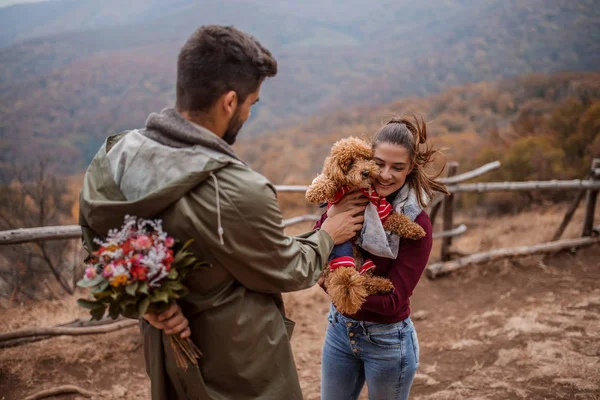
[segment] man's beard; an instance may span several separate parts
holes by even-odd
[[[229,122],[228,126],[222,138],[227,144],[232,145],[235,143],[238,134],[243,125],[239,118],[237,110]]]

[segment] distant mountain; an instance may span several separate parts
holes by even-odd
[[[312,118],[301,124],[253,137],[241,135],[238,152],[254,168],[278,184],[308,184],[320,171],[324,160],[335,141],[348,136],[356,136],[370,139],[385,122],[396,115],[411,118],[413,114],[426,120],[429,142],[439,149],[444,149],[444,155],[438,158],[439,169],[447,161],[460,161],[461,172],[481,166],[486,161],[501,160],[503,165],[499,180],[548,179],[571,179],[583,176],[589,169],[592,158],[600,158],[600,73],[558,73],[554,74],[528,74],[514,78],[450,88],[441,93],[425,97],[406,97],[387,103],[354,107]]]
[[[143,124],[148,113],[174,103],[175,58],[181,44],[198,25],[211,23],[231,24],[254,35],[274,53],[280,66],[279,76],[265,83],[259,106],[245,129],[248,135],[298,124],[309,117],[359,104],[375,104],[406,96],[425,96],[471,82],[494,80],[530,72],[595,71],[600,70],[600,8],[594,0],[495,0],[483,2],[473,0],[409,1],[312,0],[300,2],[272,2],[265,0],[202,1],[180,0],[165,2],[136,0],[128,2],[84,0],[56,0],[44,3],[16,5],[0,9],[0,66],[0,160],[13,161],[46,153],[59,156],[70,169],[82,169],[106,135]]]

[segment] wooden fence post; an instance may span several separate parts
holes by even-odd
[[[453,208],[454,196],[452,193],[444,198],[442,202],[443,216],[443,222],[442,231],[449,231],[453,229]],[[442,239],[441,250],[441,261],[450,261],[450,247],[452,243],[452,237],[446,237]],[[448,168],[448,177],[456,175],[458,168],[458,162],[450,162],[447,164]]]
[[[596,202],[598,193],[598,189],[590,189],[587,191],[584,223],[582,233],[583,237],[592,235]],[[592,181],[596,180],[600,180],[600,158],[595,158],[597,159],[593,159],[589,176]]]

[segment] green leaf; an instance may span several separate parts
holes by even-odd
[[[109,282],[106,280],[105,280],[101,282],[96,286],[92,289],[92,293],[99,292],[104,292],[109,286]]]
[[[95,301],[83,299],[78,299],[77,302],[81,307],[92,310],[102,308],[103,310],[104,306],[102,303]]]
[[[102,307],[90,311],[90,313],[93,321],[94,320],[98,320],[98,321],[103,319],[106,309],[106,308],[103,304]]]
[[[194,268],[212,268],[213,266],[209,262],[203,261],[199,261],[197,265],[194,266]]]
[[[140,316],[137,315],[137,308],[135,304],[129,304],[125,307],[122,307],[122,309],[121,313],[124,317],[136,319]]]
[[[112,292],[110,296],[113,300],[117,301],[122,297],[122,293],[120,292]]]
[[[98,275],[93,279],[92,280],[82,279],[77,282],[77,286],[85,288],[92,287],[100,283],[104,280],[105,280],[103,276],[102,275]]]
[[[187,257],[179,263],[176,267],[177,269],[184,268],[191,266],[197,261],[195,257]]]
[[[123,308],[133,304],[133,305],[137,304],[138,300],[137,298],[133,297],[126,297],[119,302],[122,310]]]
[[[176,265],[180,263],[183,259],[189,255],[190,254],[184,251],[181,251],[176,253],[173,261],[173,265]]]
[[[112,292],[108,291],[104,291],[102,292],[93,292],[92,294],[96,299],[101,300],[102,300],[111,296]]]
[[[144,282],[140,284],[137,290],[137,293],[140,293],[148,295],[149,293],[149,288],[147,283],[145,282]]]
[[[194,241],[194,239],[188,239],[190,240],[186,241],[179,251],[185,251]]]
[[[190,293],[188,289],[184,286],[181,288],[183,289],[178,292],[178,293],[180,297],[184,297],[188,295]]]
[[[166,291],[156,290],[152,296],[151,296],[150,300],[152,303],[163,302],[168,303],[169,301],[168,293]]]
[[[172,286],[172,289],[176,291],[179,291],[185,288],[185,286],[180,282],[174,282]]]
[[[142,299],[139,304],[138,307],[138,313],[140,317],[144,315],[147,311],[150,304],[150,300],[147,296],[146,298]]]
[[[117,319],[120,313],[120,309],[119,304],[120,303],[114,302],[112,304],[111,302],[109,309],[109,313],[110,317],[114,320]]]
[[[132,284],[127,285],[125,289],[126,293],[132,296],[135,296],[139,283],[137,282],[135,282]]]
[[[172,268],[169,272],[168,277],[167,275],[168,279],[174,280],[177,279],[179,274],[175,268]]]

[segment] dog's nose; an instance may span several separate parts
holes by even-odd
[[[363,170],[361,173],[361,174],[364,178],[368,178],[370,174],[368,170]]]

